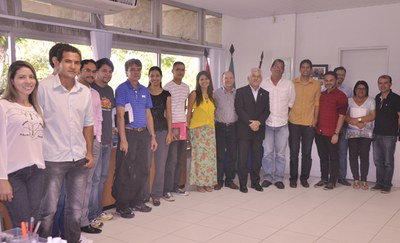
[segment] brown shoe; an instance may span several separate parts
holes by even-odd
[[[214,190],[220,190],[222,187],[222,185],[218,183],[218,185],[217,183],[214,187]]]
[[[238,187],[234,182],[231,182],[227,184],[224,186],[231,188],[231,189],[235,190],[239,189],[239,185]]]

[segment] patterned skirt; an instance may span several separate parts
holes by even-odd
[[[198,186],[212,186],[217,184],[216,152],[215,129],[208,126],[203,126],[196,128],[190,129],[192,152],[190,176],[190,184]]]

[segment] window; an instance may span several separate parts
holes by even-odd
[[[32,64],[36,71],[38,80],[40,80],[48,76],[53,71],[49,63],[48,57],[48,53],[50,49],[56,42],[22,38],[16,38],[16,60],[24,60]],[[79,45],[71,44],[80,50],[82,55],[82,59],[91,59],[93,55],[92,51],[90,46],[83,45]]]
[[[205,15],[205,41],[209,43],[220,44],[222,43],[222,19],[223,18],[212,15]]]
[[[200,58],[196,57],[177,55],[165,54],[161,54],[161,68],[163,72],[163,85],[173,79],[172,68],[174,62],[179,61],[183,62],[185,65],[185,71],[186,69],[185,75],[183,79],[184,82],[189,85],[190,89],[190,90],[194,90],[196,85],[196,77],[198,73],[200,70]]]
[[[151,6],[152,4],[151,0],[139,0],[136,8],[129,10],[124,11],[117,13],[104,16],[104,24],[107,26],[117,27],[120,28],[129,29],[152,33],[152,10]]]
[[[8,45],[8,37],[5,35],[1,35],[0,33],[0,94],[1,94],[5,87],[7,79],[7,73],[9,65]]]
[[[162,6],[162,35],[177,37],[187,41],[199,40],[198,33],[198,12],[180,8],[164,4]]]
[[[111,51],[111,56],[110,60],[112,61],[114,66],[114,70],[112,79],[109,84],[114,90],[123,82],[127,79],[125,71],[125,62],[129,59],[134,58],[139,59],[142,63],[142,70],[140,82],[143,85],[147,87],[148,85],[148,71],[150,67],[157,65],[157,53],[151,52],[136,51],[132,50],[120,49],[113,48]]]
[[[90,22],[91,13],[77,10],[63,7],[50,4],[51,3],[41,2],[37,0],[21,0],[21,7],[23,12],[26,12],[41,15],[48,16],[65,19],[84,22]]]

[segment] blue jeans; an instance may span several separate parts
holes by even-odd
[[[280,127],[271,127],[266,124],[265,131],[265,138],[263,143],[264,151],[264,155],[262,161],[262,165],[264,172],[264,180],[267,180],[273,183],[276,182],[281,182],[283,181],[286,162],[286,150],[288,143],[288,139],[289,135],[288,124]]]
[[[15,172],[8,174],[8,180],[11,185],[13,192],[13,198],[11,202],[6,201],[4,202],[10,215],[12,221],[13,227],[20,227],[21,220],[29,223],[30,217],[34,217],[36,221],[39,217],[39,208],[43,190],[43,169],[39,169],[36,165],[34,165],[27,167],[23,168]]]
[[[397,138],[396,136],[383,136],[374,134],[375,137],[373,143],[373,155],[374,163],[376,167],[376,184],[381,186],[390,188],[392,185],[392,179],[394,171],[394,154],[396,146]]]
[[[101,144],[101,146],[98,161],[97,159],[92,179],[92,189],[90,193],[88,220],[92,220],[98,217],[102,213],[103,209],[102,200],[104,184],[107,179],[108,175],[109,163],[111,155],[111,144]]]
[[[290,159],[290,181],[297,181],[298,179],[299,154],[300,150],[300,143],[301,145],[301,171],[300,180],[309,180],[310,172],[312,164],[312,146],[315,134],[315,131],[313,127],[309,126],[300,125],[289,123],[289,137]]]
[[[41,237],[46,238],[51,235],[52,232],[53,218],[57,208],[57,203],[60,195],[61,187],[64,182],[66,196],[65,201],[65,206],[64,225],[66,225],[65,230],[65,239],[69,242],[75,243],[79,241],[80,237],[80,221],[89,170],[85,166],[86,160],[85,158],[80,160],[67,162],[53,162],[45,161],[46,167],[44,171],[44,192],[40,208],[41,221],[42,221],[40,232],[39,231]]]
[[[88,219],[89,211],[89,204],[90,200],[94,200],[90,197],[92,196],[96,196],[92,193],[95,189],[93,183],[92,184],[93,180],[94,173],[99,162],[100,155],[101,149],[101,144],[95,139],[94,138],[93,145],[93,158],[95,162],[95,166],[89,170],[88,180],[85,193],[84,199],[84,203],[82,211],[81,222],[81,226],[84,227],[89,225],[91,219],[93,218]]]
[[[346,179],[347,175],[347,160],[348,144],[348,140],[344,137],[346,137],[347,125],[348,127],[347,123],[344,123],[339,135],[338,147],[339,165],[338,179]]]

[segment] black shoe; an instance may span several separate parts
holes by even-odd
[[[143,203],[148,203],[150,200],[150,198],[145,198],[144,200],[143,198]]]
[[[384,187],[381,189],[381,193],[386,194],[390,193],[391,189],[390,187]]]
[[[268,180],[264,180],[262,183],[262,187],[265,187],[266,188],[270,186],[271,185],[273,184],[269,181]]]
[[[86,226],[80,228],[81,230],[81,232],[83,232],[91,234],[98,234],[102,232],[102,230],[100,229],[95,228],[90,225]]]
[[[308,184],[307,180],[302,180],[300,181],[302,186],[306,188],[309,188],[309,182]]]
[[[152,201],[154,206],[159,206],[160,204],[160,199],[156,198],[153,198]]]
[[[371,187],[371,191],[373,191],[382,190],[383,188],[384,187],[379,184],[377,184],[373,187]]]
[[[328,182],[324,188],[324,190],[330,190],[334,189],[335,185],[331,182],[329,182],[329,184]]]
[[[290,181],[289,187],[290,186],[292,188],[297,188],[297,182],[295,181]]]
[[[153,209],[152,208],[143,203],[139,205],[136,205],[133,207],[134,211],[145,212],[149,212]]]
[[[285,187],[285,185],[280,181],[278,182],[276,182],[275,185],[278,189],[284,189]]]
[[[351,186],[351,182],[350,184],[346,179],[338,179],[337,183],[338,181],[338,183],[343,185],[346,186]]]
[[[249,192],[248,191],[247,186],[240,186],[240,192],[245,193]]]
[[[321,187],[326,185],[327,183],[327,181],[321,180],[315,184],[314,187]]]
[[[257,191],[261,191],[259,192],[263,191],[263,190],[262,186],[258,183],[253,183],[255,184],[251,184],[251,188],[255,189]]]
[[[124,208],[126,209],[117,209],[116,212],[119,213],[122,218],[133,218],[135,215],[133,211],[129,208]]]

